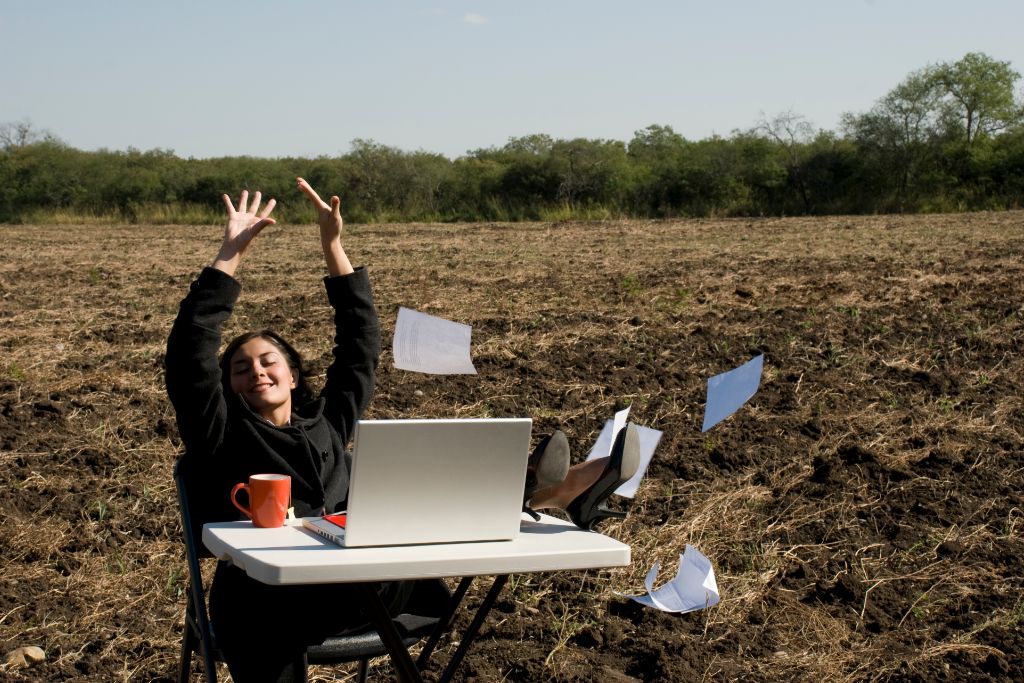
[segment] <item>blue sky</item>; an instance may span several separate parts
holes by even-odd
[[[26,120],[80,149],[169,149],[181,156],[311,156],[343,154],[357,137],[409,150],[428,150],[454,158],[474,149],[502,145],[511,137],[543,132],[556,138],[628,139],[650,124],[668,125],[691,140],[753,127],[761,117],[792,110],[821,128],[837,130],[842,112],[863,112],[913,70],[980,51],[1024,71],[1024,3],[1019,0],[910,0],[642,1],[563,0],[499,2],[307,0],[275,2],[221,0],[162,2],[142,0],[0,0],[0,124]]]

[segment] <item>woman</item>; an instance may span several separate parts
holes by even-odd
[[[200,522],[237,518],[228,498],[232,486],[258,471],[289,474],[296,516],[309,516],[345,509],[349,466],[345,445],[372,396],[380,351],[380,333],[366,269],[352,267],[342,244],[342,223],[337,196],[327,205],[304,179],[297,178],[298,187],[316,207],[328,276],[324,279],[328,300],[334,309],[335,345],[323,392],[315,400],[304,379],[300,357],[286,341],[269,331],[247,333],[230,342],[218,361],[221,327],[231,314],[241,288],[234,276],[246,250],[262,229],[276,222],[270,216],[277,201],[272,199],[261,209],[261,193],[242,192],[237,209],[227,195],[223,196],[229,217],[222,244],[211,266],[204,268],[182,303],[167,343],[166,383],[186,452],[182,462]],[[211,620],[234,681],[306,680],[302,656],[307,646],[328,636],[367,625],[347,585],[275,587],[256,582],[231,565],[219,563],[210,594]],[[411,584],[390,583],[379,586],[383,601],[396,614],[407,599]]]
[[[227,195],[223,196],[229,216],[222,243],[211,266],[205,267],[182,302],[167,343],[166,383],[186,452],[181,461],[198,523],[238,518],[228,496],[232,486],[258,472],[289,474],[296,516],[312,516],[345,509],[350,461],[345,446],[372,396],[380,351],[380,331],[366,269],[353,267],[342,245],[343,224],[337,195],[327,204],[302,177],[296,183],[317,209],[321,243],[328,273],[324,281],[335,324],[333,357],[320,398],[314,398],[304,378],[300,356],[282,337],[268,330],[243,334],[229,343],[218,361],[222,325],[230,316],[241,289],[234,276],[246,249],[264,228],[276,222],[270,216],[277,201],[271,199],[261,211],[262,194],[242,191],[237,209]],[[360,613],[350,587],[343,584],[277,587],[251,580],[241,569],[219,562],[209,596],[211,619],[221,649],[235,682],[305,680],[304,650],[330,635],[365,628],[368,620]],[[529,459],[529,476],[523,500],[536,508],[564,508],[576,523],[588,529],[601,518],[620,515],[604,509],[605,498],[636,471],[639,446],[632,426],[618,438],[612,457],[568,467],[569,448],[561,432],[543,441]],[[411,582],[380,583],[379,593],[393,615],[398,613],[409,598]]]

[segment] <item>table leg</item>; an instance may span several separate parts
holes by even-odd
[[[417,667],[421,670],[425,669],[430,657],[440,638],[448,629],[468,589],[475,578],[469,575],[461,580],[448,605],[429,637],[417,660]]]
[[[495,579],[470,625],[465,632],[455,653],[447,665],[441,677],[438,679],[439,683],[450,681],[466,653],[472,641],[508,579],[509,575],[497,575]]]
[[[377,591],[368,583],[355,583],[358,589],[364,606],[390,656],[391,661],[398,675],[400,681],[404,683],[422,683],[423,680]]]

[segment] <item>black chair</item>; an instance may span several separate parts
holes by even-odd
[[[190,509],[186,477],[179,459],[174,468],[174,477],[176,485],[190,582],[182,641],[178,683],[189,683],[193,655],[198,653],[202,659],[207,679],[210,683],[217,683],[216,662],[223,661],[207,611],[205,592],[200,563],[200,558],[213,558],[207,549],[196,541],[202,526],[194,526]],[[407,648],[434,631],[428,648],[432,649],[438,634],[435,630],[439,622],[446,624],[450,620],[452,596],[444,581],[436,580],[417,581],[408,607],[416,615],[427,614],[409,619],[403,642]],[[358,682],[366,682],[370,658],[389,654],[377,631],[371,628],[361,633],[329,638],[322,643],[308,648],[305,657],[307,664],[338,664],[359,661]],[[422,656],[420,666],[427,664]]]

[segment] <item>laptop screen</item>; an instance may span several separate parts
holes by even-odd
[[[518,534],[532,423],[528,418],[495,419],[365,420],[356,423],[345,542],[346,547],[513,539]]]

